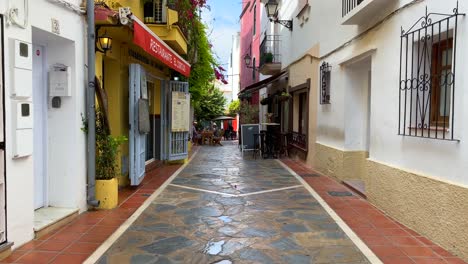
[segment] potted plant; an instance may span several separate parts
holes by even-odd
[[[268,114],[265,114],[266,119],[267,117],[267,123],[272,123],[272,119],[274,115],[273,113],[267,113]]]
[[[120,145],[128,139],[124,136],[115,137],[110,135],[108,127],[105,124],[103,112],[99,109],[96,109],[96,180],[95,185],[96,199],[100,201],[99,209],[112,209],[116,207],[118,203],[118,180],[116,177],[120,170],[117,161]],[[85,124],[84,132],[87,132],[87,124]]]
[[[291,94],[290,94],[287,92],[282,92],[279,97],[279,100],[282,101],[286,101],[290,99],[291,98]]]
[[[265,56],[265,63],[272,63],[273,61],[274,56],[273,55],[271,52],[266,52],[264,56]]]
[[[264,98],[260,101],[261,106],[262,105],[268,105],[270,101],[270,98],[268,97],[266,97]]]

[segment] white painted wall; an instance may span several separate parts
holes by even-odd
[[[295,27],[292,32],[283,26],[277,25],[281,40],[282,67],[286,68],[302,57],[316,44],[320,44],[320,57],[332,65],[331,92],[331,105],[318,105],[317,142],[342,150],[370,150],[370,159],[403,169],[464,185],[468,185],[466,174],[468,167],[468,146],[466,142],[468,133],[468,103],[468,93],[466,89],[468,82],[465,72],[468,66],[466,60],[468,53],[465,48],[468,43],[468,20],[462,17],[459,23],[457,58],[455,136],[461,143],[398,136],[398,96],[400,45],[401,27],[409,28],[424,14],[427,5],[429,12],[444,13],[451,13],[456,4],[456,0],[426,0],[408,7],[361,38],[355,39],[358,34],[364,32],[393,11],[413,2],[413,0],[398,0],[380,1],[386,3],[379,12],[371,14],[366,22],[360,25],[343,25],[341,0],[309,0],[310,9],[307,21],[303,23],[297,16],[299,7],[304,3],[300,0],[283,1],[279,8],[279,19],[286,20],[292,19]],[[358,95],[349,90],[359,84],[357,80],[349,80],[350,66],[356,56],[366,53],[372,58],[371,98],[363,92]],[[371,113],[369,121],[365,122],[366,114],[361,104],[370,104],[369,108]],[[468,13],[468,4],[460,0],[460,13]],[[354,72],[358,75],[365,76],[365,72]],[[262,26],[268,24],[262,18]],[[315,98],[319,101],[319,93]]]
[[[49,112],[49,141],[54,148],[54,159],[49,166],[50,171],[49,179],[54,181],[56,186],[50,186],[53,196],[49,197],[51,205],[86,209],[86,190],[85,135],[79,130],[82,126],[80,113],[84,113],[85,57],[85,23],[84,18],[62,7],[45,0],[29,1],[29,24],[25,30],[15,26],[7,26],[5,30],[5,66],[7,74],[6,79],[6,108],[8,114],[12,106],[9,90],[12,84],[11,78],[8,74],[11,64],[10,60],[12,51],[8,39],[19,39],[29,43],[33,42],[32,26],[50,33],[52,18],[59,20],[61,28],[60,38],[69,46],[54,46],[54,38],[46,39],[48,47],[48,62],[54,63],[59,62],[70,64],[73,70],[73,90],[71,98],[63,100],[62,112],[54,111]],[[15,243],[16,248],[33,238],[33,157],[16,160],[12,160],[12,142],[8,140],[12,135],[12,128],[7,115],[6,131],[7,141],[7,190],[8,240]],[[9,0],[0,2],[0,14],[7,14],[7,7],[18,7],[23,13],[23,0]],[[80,5],[80,0],[69,0],[72,4]]]
[[[354,89],[358,81],[349,79],[349,68],[353,58],[367,52],[372,59],[372,69],[370,112],[370,159],[407,170],[463,185],[468,185],[466,174],[468,155],[468,144],[466,143],[468,131],[468,107],[466,103],[468,99],[466,70],[468,66],[466,58],[468,54],[465,48],[468,41],[467,19],[462,17],[459,23],[456,77],[455,120],[455,137],[461,140],[460,143],[398,136],[398,102],[400,43],[401,27],[409,28],[425,13],[426,4],[430,12],[451,13],[456,4],[455,0],[440,1],[436,0],[427,0],[403,10],[395,16],[368,34],[331,54],[326,55],[331,51],[336,49],[371,25],[341,26],[341,6],[338,0],[328,1],[312,1],[312,10],[320,10],[320,15],[313,17],[313,23],[324,29],[319,35],[322,59],[332,65],[331,94],[331,105],[319,106],[318,113],[318,142],[335,148],[348,150],[365,149],[364,138],[359,136],[366,127],[362,124],[358,128],[354,125],[348,125],[354,117],[363,115],[361,103],[365,103],[365,94],[353,99],[350,89]],[[465,2],[460,2],[460,13],[468,13],[468,6]],[[411,1],[396,1],[398,8]],[[394,9],[394,4],[390,3]]]
[[[237,100],[240,87],[240,65],[241,61],[240,46],[240,32],[237,32],[236,34],[232,36],[231,59],[229,66],[228,72],[229,76],[228,81],[232,91],[232,100]]]

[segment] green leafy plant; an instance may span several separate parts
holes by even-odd
[[[258,106],[249,104],[248,102],[244,101],[241,103],[240,110],[240,123],[243,124],[254,124],[259,122],[259,111]]]
[[[273,61],[274,55],[270,52],[268,52],[264,54],[264,57],[265,63],[272,63]]]
[[[239,113],[240,109],[240,100],[233,100],[228,107],[228,115],[233,116],[237,115]]]
[[[260,101],[261,106],[262,105],[268,105],[271,99],[268,97],[264,98]]]
[[[99,108],[96,111],[96,180],[109,180],[115,178],[119,172],[119,167],[117,162],[117,158],[119,151],[120,145],[127,141],[127,137],[123,136],[113,137],[115,136],[110,135],[108,130],[104,122],[104,115]],[[86,133],[88,133],[88,120],[82,115],[83,126],[81,130]]]
[[[290,99],[292,97],[291,94],[290,94],[287,92],[282,92],[279,97],[279,100],[282,101],[286,101]]]

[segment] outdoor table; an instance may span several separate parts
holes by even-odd
[[[205,140],[208,139],[209,144],[211,144],[213,137],[213,132],[211,131],[205,131],[203,132],[202,133],[202,145],[205,144]]]

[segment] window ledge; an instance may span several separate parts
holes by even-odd
[[[407,127],[411,130],[426,130],[433,131],[446,132],[450,132],[450,130],[447,126],[446,128],[438,126],[430,126],[429,128],[425,128],[411,127]]]

